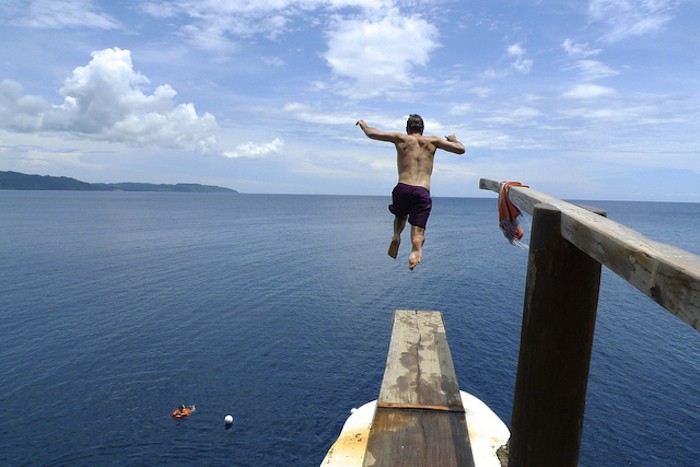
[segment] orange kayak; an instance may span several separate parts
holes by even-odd
[[[185,409],[175,409],[172,413],[172,417],[177,418],[183,418],[189,416],[192,412],[192,410],[188,408],[183,408]]]

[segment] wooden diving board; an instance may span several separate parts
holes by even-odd
[[[398,466],[411,466],[470,467],[474,465],[465,415],[453,362],[447,341],[442,313],[434,311],[396,310],[386,367],[363,463],[365,467]]]

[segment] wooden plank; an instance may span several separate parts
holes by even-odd
[[[386,367],[377,404],[381,407],[429,408],[447,410],[464,411],[459,393],[459,387],[446,337],[442,314],[438,312],[422,311],[397,310],[395,314],[392,334]]]
[[[446,336],[441,312],[396,310],[386,366],[363,466],[409,465],[414,466],[473,466],[472,456],[465,416],[453,363]]]
[[[393,467],[400,466],[423,467],[474,467],[471,449],[468,440],[468,433],[466,419],[463,413],[426,410],[378,408],[372,426],[364,459],[363,467]]]
[[[700,332],[700,256],[675,247],[651,240],[630,228],[567,202],[533,190],[529,188],[512,187],[509,192],[510,198],[522,211],[532,214],[534,205],[541,203],[550,204],[562,211],[561,228],[561,235],[575,246],[617,274],[660,305]],[[480,188],[498,192],[500,188],[500,182],[487,179],[480,179]]]

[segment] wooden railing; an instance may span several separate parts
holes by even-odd
[[[604,212],[583,208],[525,187],[510,187],[509,199],[522,210],[532,215],[532,222],[523,315],[521,343],[514,396],[509,461],[509,466],[576,466],[578,462],[588,375],[600,284],[601,265],[607,267],[696,330],[700,330],[700,257],[684,250],[650,240],[637,232],[604,217]],[[501,182],[481,178],[480,188],[500,192]]]
[[[543,203],[550,204],[562,212],[561,236],[582,251],[620,276],[659,304],[695,329],[700,331],[700,256],[672,246],[650,240],[641,234],[616,222],[602,217],[591,211],[528,188],[514,187],[510,189],[510,199],[522,210],[532,215],[537,204]],[[500,182],[487,179],[480,179],[480,188],[498,192],[500,187]]]

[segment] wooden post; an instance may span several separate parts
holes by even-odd
[[[578,462],[585,404],[586,390],[595,322],[602,265],[561,237],[561,211],[550,204],[538,204],[534,207],[527,273],[520,351],[513,406],[509,460],[509,467],[532,466],[576,466]]]

